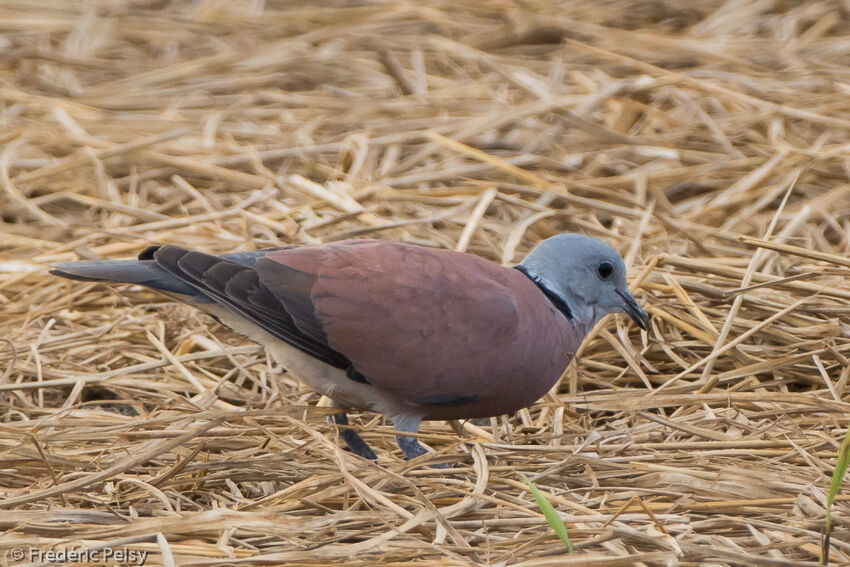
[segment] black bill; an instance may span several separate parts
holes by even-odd
[[[648,316],[644,310],[640,307],[628,291],[617,290],[618,295],[620,295],[624,301],[623,306],[624,312],[629,315],[632,320],[643,330],[647,330],[649,321]]]

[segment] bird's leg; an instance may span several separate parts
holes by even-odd
[[[429,451],[414,437],[403,435],[396,435],[396,440],[397,444],[402,451],[406,460],[410,460],[425,454]],[[393,424],[396,430],[414,433],[418,432],[421,419],[417,416],[403,415],[392,417]]]
[[[369,460],[377,460],[377,455],[361,437],[357,432],[352,429],[345,428],[339,430],[339,436],[346,444],[352,452],[359,456]],[[344,411],[327,416],[328,423],[333,423],[337,425],[348,425],[349,423],[347,414]],[[339,407],[335,405],[331,407]]]

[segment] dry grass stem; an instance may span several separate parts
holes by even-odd
[[[839,2],[687,2],[679,0],[529,2],[477,0],[378,3],[235,1],[100,2],[11,0],[0,4],[0,516],[0,548],[126,548],[150,553],[150,565],[415,565],[796,566],[817,564],[830,479],[850,411],[850,143],[850,8]],[[559,386],[529,409],[488,424],[427,422],[418,435],[436,454],[416,463],[402,461],[390,426],[372,414],[353,415],[351,424],[378,451],[377,465],[342,450],[319,397],[273,363],[260,348],[196,312],[138,287],[72,283],[46,275],[50,262],[130,257],[152,244],[173,243],[214,253],[354,238],[378,238],[470,252],[510,266],[544,237],[575,230],[607,240],[627,258],[632,291],[653,318],[646,334],[622,316],[594,329]],[[850,564],[850,496],[840,490],[831,511],[830,565]],[[577,553],[568,556],[516,473],[525,472],[564,520]],[[423,466],[437,461],[453,464],[447,471]]]

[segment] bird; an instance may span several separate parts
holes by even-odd
[[[214,255],[173,245],[149,246],[134,260],[80,261],[54,264],[49,273],[79,281],[139,284],[194,307],[264,347],[278,364],[332,401],[329,422],[347,426],[350,410],[365,410],[383,414],[394,426],[397,444],[407,460],[429,452],[415,437],[423,420],[462,420],[510,414],[530,405],[554,387],[590,330],[609,313],[625,313],[644,331],[649,318],[628,290],[625,264],[617,251],[598,239],[577,233],[560,233],[539,242],[520,263],[510,268],[469,253],[381,240],[353,240]],[[354,454],[376,461],[377,455],[355,430],[345,427],[338,434]]]

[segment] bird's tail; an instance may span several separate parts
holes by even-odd
[[[115,260],[113,261],[83,261],[59,263],[52,266],[51,274],[78,281],[125,283],[137,284],[161,291],[193,296],[199,294],[195,288],[177,278],[158,266],[154,260]]]
[[[161,246],[150,246],[140,253],[137,260],[87,261],[79,261],[54,264],[50,273],[59,276],[78,281],[139,284],[169,294],[178,294],[182,296],[191,296],[191,302],[212,300],[201,291],[160,266],[156,258]],[[222,255],[221,258],[249,267],[254,267],[258,259],[274,249],[237,252]],[[183,301],[190,301],[185,297],[176,297]]]

